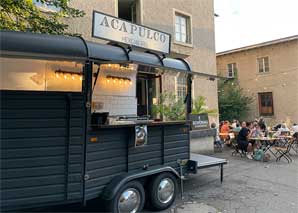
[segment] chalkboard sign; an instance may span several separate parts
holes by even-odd
[[[209,123],[208,114],[206,113],[202,114],[190,114],[189,118],[190,118],[192,130],[207,129],[209,128]]]

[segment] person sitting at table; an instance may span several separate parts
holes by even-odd
[[[253,151],[252,143],[249,142],[248,139],[250,132],[250,131],[247,127],[246,122],[242,122],[242,127],[238,135],[237,140],[238,145],[240,149],[246,152],[246,155],[248,159],[253,159],[252,156],[252,149]]]
[[[229,134],[230,130],[229,123],[228,121],[224,121],[224,123],[221,127],[220,129],[220,133],[222,133],[221,137],[223,141],[224,141],[229,144],[228,142],[229,140]]]
[[[292,131],[295,133],[298,133],[298,124],[296,123],[294,123],[292,127]]]
[[[264,118],[261,117],[259,120],[258,124],[260,127],[261,131],[265,132],[267,130],[266,125]]]
[[[256,138],[264,136],[263,135],[263,131],[262,133],[261,128],[258,124],[254,124],[254,125],[250,133],[250,137]]]
[[[281,124],[281,126],[274,135],[275,137],[279,137],[279,136],[283,135],[284,132],[289,132],[289,130],[285,124],[283,124],[285,123]]]
[[[234,129],[233,127],[233,132],[238,132],[242,129],[241,128],[239,123],[236,123],[236,127]]]

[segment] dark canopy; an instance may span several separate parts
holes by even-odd
[[[80,37],[74,37],[57,35],[39,34],[26,32],[4,31],[0,31],[0,35],[1,43],[0,48],[2,56],[12,56],[33,57],[47,59],[52,59],[63,60],[67,59],[76,60],[87,60],[104,61],[113,63],[130,62],[135,63],[168,69],[172,69],[184,72],[191,72],[191,66],[183,59],[177,59],[169,58],[150,52],[145,52],[137,51],[125,48],[119,45],[111,45],[89,42]],[[218,77],[211,75],[202,73],[192,72],[192,74],[195,74],[212,77]]]

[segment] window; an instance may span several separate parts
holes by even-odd
[[[259,73],[262,73],[269,72],[269,57],[262,57],[257,59],[258,61],[258,67]]]
[[[60,7],[56,7],[55,5],[47,3],[43,3],[37,0],[34,0],[32,1],[34,5],[40,9],[45,12],[59,12],[61,8]]]
[[[264,93],[258,93],[259,107],[259,112],[261,116],[269,116],[274,115],[273,106],[273,99],[272,92],[268,92]]]
[[[178,76],[176,80],[177,88],[176,95],[178,99],[182,99],[184,100],[187,94],[187,80],[186,76]]]
[[[188,16],[183,15],[179,13],[176,13],[175,16],[175,40],[179,42],[187,43],[191,43],[190,28],[190,17]]]
[[[67,61],[60,61],[38,60],[27,59],[7,58],[1,57],[0,60],[1,65],[0,74],[0,90],[13,90],[36,91],[59,91],[82,92],[82,75],[83,65],[79,63]]]
[[[133,23],[138,23],[138,25],[141,21],[140,22],[141,17],[140,10],[140,4],[139,0],[118,0],[118,17],[129,21]]]
[[[227,77],[230,78],[234,78],[237,71],[237,68],[236,63],[231,63],[227,65],[228,69]]]

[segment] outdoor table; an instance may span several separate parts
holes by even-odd
[[[264,146],[263,150],[265,154],[268,151],[272,153],[276,159],[276,157],[277,157],[273,151],[271,149],[273,145],[275,145],[276,140],[278,140],[278,138],[264,137],[252,137],[248,139],[251,141],[256,141],[260,142],[261,146]]]

